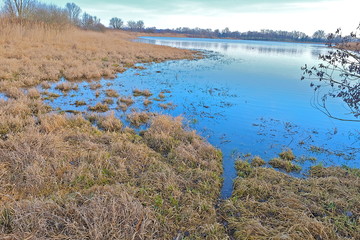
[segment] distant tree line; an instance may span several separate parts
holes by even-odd
[[[152,31],[157,28],[145,28],[145,25],[143,20],[133,21],[134,20],[127,21],[126,25],[123,20],[117,17],[112,17],[114,18],[110,19],[109,27],[115,29],[121,30],[125,30],[139,32],[147,32]]]
[[[5,17],[19,21],[27,21],[42,22],[48,24],[52,24],[58,26],[74,25],[81,28],[89,30],[103,31],[107,28],[102,24],[101,25],[100,19],[85,12],[83,12],[81,8],[74,3],[68,3],[63,7],[59,7],[55,5],[42,3],[38,1],[34,0],[3,0],[3,6],[1,10],[1,17]]]
[[[175,29],[162,29],[156,30],[153,32],[162,33],[175,33],[184,34],[190,37],[196,37],[203,38],[201,37],[212,38],[229,38],[234,39],[253,40],[276,41],[302,42],[326,42],[328,35],[323,30],[319,30],[315,32],[312,36],[308,36],[308,35],[302,32],[296,31],[279,31],[271,30],[267,29],[259,31],[246,31],[248,32],[230,31],[228,27],[222,30],[216,29],[217,30],[197,28],[180,27]]]

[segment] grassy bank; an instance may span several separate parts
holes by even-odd
[[[232,197],[224,203],[221,210],[224,222],[228,232],[234,239],[332,239],[360,239],[360,210],[359,206],[360,196],[360,171],[352,169],[335,167],[331,168],[326,168],[319,166],[312,167],[308,178],[304,179],[295,178],[270,168],[261,167],[256,161],[251,163],[240,161],[236,164],[239,177],[236,181]]]
[[[47,95],[48,99],[62,96],[51,92],[41,93],[34,88],[24,89],[41,83],[43,89],[50,89],[49,81],[57,81],[61,76],[70,80],[109,77],[139,62],[163,61],[169,59],[193,58],[193,52],[166,47],[135,43],[128,40],[138,35],[119,31],[97,32],[85,31],[73,28],[55,29],[39,24],[20,25],[2,21],[0,67],[1,78],[0,89],[8,95],[8,101],[0,100],[0,239],[269,239],[359,239],[359,228],[360,172],[353,169],[313,167],[308,179],[298,179],[272,169],[260,167],[266,163],[258,157],[251,163],[241,161],[237,163],[238,176],[232,197],[219,205],[219,197],[222,180],[222,156],[219,150],[210,145],[193,131],[183,127],[181,118],[134,112],[126,118],[135,127],[150,121],[150,127],[139,133],[126,126],[110,112],[106,101],[87,108],[91,111],[80,114],[64,114],[54,111],[41,100],[41,95]],[[108,89],[105,93],[107,102],[117,100],[119,107],[128,108],[134,103],[133,97],[158,95],[140,87],[132,92],[133,96],[121,96],[114,90]],[[301,169],[292,162],[295,158],[290,150],[269,161],[269,165],[289,172]],[[79,89],[75,83],[62,82],[55,85],[57,90],[64,92]],[[101,88],[101,84],[94,82],[89,85],[94,92]],[[74,104],[81,106],[88,104],[80,100]],[[152,104],[149,99],[144,99],[144,105]],[[162,100],[165,96],[162,91],[157,97]]]
[[[123,128],[122,123],[111,114],[104,116],[91,115],[88,119],[80,115],[65,115],[49,113],[49,108],[40,101],[25,96],[15,100],[2,101],[0,105],[0,129],[1,133],[0,150],[0,237],[7,239],[168,239],[187,237],[194,239],[214,239],[224,234],[221,224],[217,223],[214,205],[217,200],[221,185],[221,152],[206,143],[194,132],[184,130],[180,118],[175,119],[164,116],[154,117],[149,129],[138,135],[130,128]]]
[[[176,238],[207,239],[226,238],[224,230],[217,221],[215,207],[221,187],[221,152],[208,144],[193,131],[183,129],[181,118],[162,116],[152,116],[150,128],[138,135],[133,129],[123,127],[123,123],[111,113],[100,115],[93,114],[69,115],[54,112],[41,101],[39,92],[34,88],[24,91],[24,87],[34,86],[41,83],[43,87],[49,86],[48,81],[57,81],[61,76],[69,80],[98,78],[102,76],[111,77],[136,63],[164,61],[170,59],[193,58],[194,52],[166,47],[131,42],[135,34],[118,31],[96,32],[80,30],[73,27],[54,29],[47,24],[2,21],[0,29],[1,40],[0,69],[0,89],[10,98],[6,101],[0,99],[0,239],[172,239]],[[72,89],[75,85],[58,85],[61,91]],[[108,92],[112,97],[117,93]]]
[[[173,59],[193,58],[194,52],[162,46],[151,45],[142,43],[137,43],[130,41],[140,35],[121,31],[114,31],[98,32],[81,30],[77,28],[70,26],[60,29],[43,23],[25,22],[15,22],[5,19],[1,19],[0,24],[0,91],[8,91],[12,88],[34,86],[44,81],[56,81],[63,77],[69,80],[84,79],[94,79],[102,77],[113,78],[117,72],[121,72],[137,63],[158,62]]]

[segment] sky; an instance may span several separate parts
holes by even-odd
[[[146,27],[167,28],[188,27],[193,28],[195,27],[215,29],[223,29],[228,26],[231,31],[243,31],[267,29],[292,31],[293,30],[301,31],[311,35],[317,30],[321,29],[328,33],[334,32],[340,26],[346,34],[356,29],[360,22],[360,0],[191,0],[105,0],[101,1],[95,0],[40,0],[41,2],[50,3],[60,6],[64,6],[68,2],[73,2],[79,6],[85,11],[90,14],[99,17],[104,25],[108,26],[109,20],[113,17],[119,17],[125,22],[132,20],[143,20]]]

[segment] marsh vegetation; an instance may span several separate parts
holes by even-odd
[[[242,115],[253,116],[246,108],[249,99],[238,97],[247,93],[223,80],[209,84],[213,78],[221,79],[215,71],[238,61],[217,54],[203,53],[208,58],[196,61],[186,60],[144,65],[137,63],[162,62],[166,60],[195,59],[194,51],[134,42],[129,40],[139,35],[130,32],[116,31],[95,32],[78,29],[71,24],[56,28],[43,22],[25,20],[21,22],[2,17],[0,24],[0,91],[5,94],[0,94],[0,239],[267,239],[271,238],[312,239],[358,239],[360,230],[359,190],[360,170],[346,167],[324,167],[313,157],[294,156],[300,147],[312,150],[311,154],[327,154],[331,151],[322,146],[315,146],[318,132],[314,130],[306,136],[297,133],[308,133],[290,122],[262,119],[256,124],[253,119],[245,122],[232,112],[240,106]],[[244,145],[243,140],[247,142],[258,156],[239,160],[235,163],[236,171],[234,189],[232,183],[230,149]],[[260,53],[297,54],[304,49],[276,50],[270,48],[257,48]],[[234,191],[229,198],[221,200],[223,185]],[[243,126],[252,126],[252,131],[240,135],[238,125]],[[279,139],[298,149],[293,151],[286,147],[283,152],[277,151],[285,145]],[[194,73],[205,72],[193,85]],[[300,174],[300,165],[310,162],[316,166],[302,168]],[[285,129],[266,128],[269,124],[280,125]],[[271,152],[263,138],[267,137],[271,144]],[[225,129],[228,134],[210,132]],[[224,152],[210,144],[208,140],[221,147]],[[342,129],[335,129],[328,139]],[[246,49],[254,54],[252,45]]]

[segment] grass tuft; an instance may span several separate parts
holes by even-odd
[[[94,106],[90,106],[89,109],[90,111],[99,112],[105,112],[109,111],[109,109],[108,105],[104,103],[105,104],[101,103],[98,103]]]

